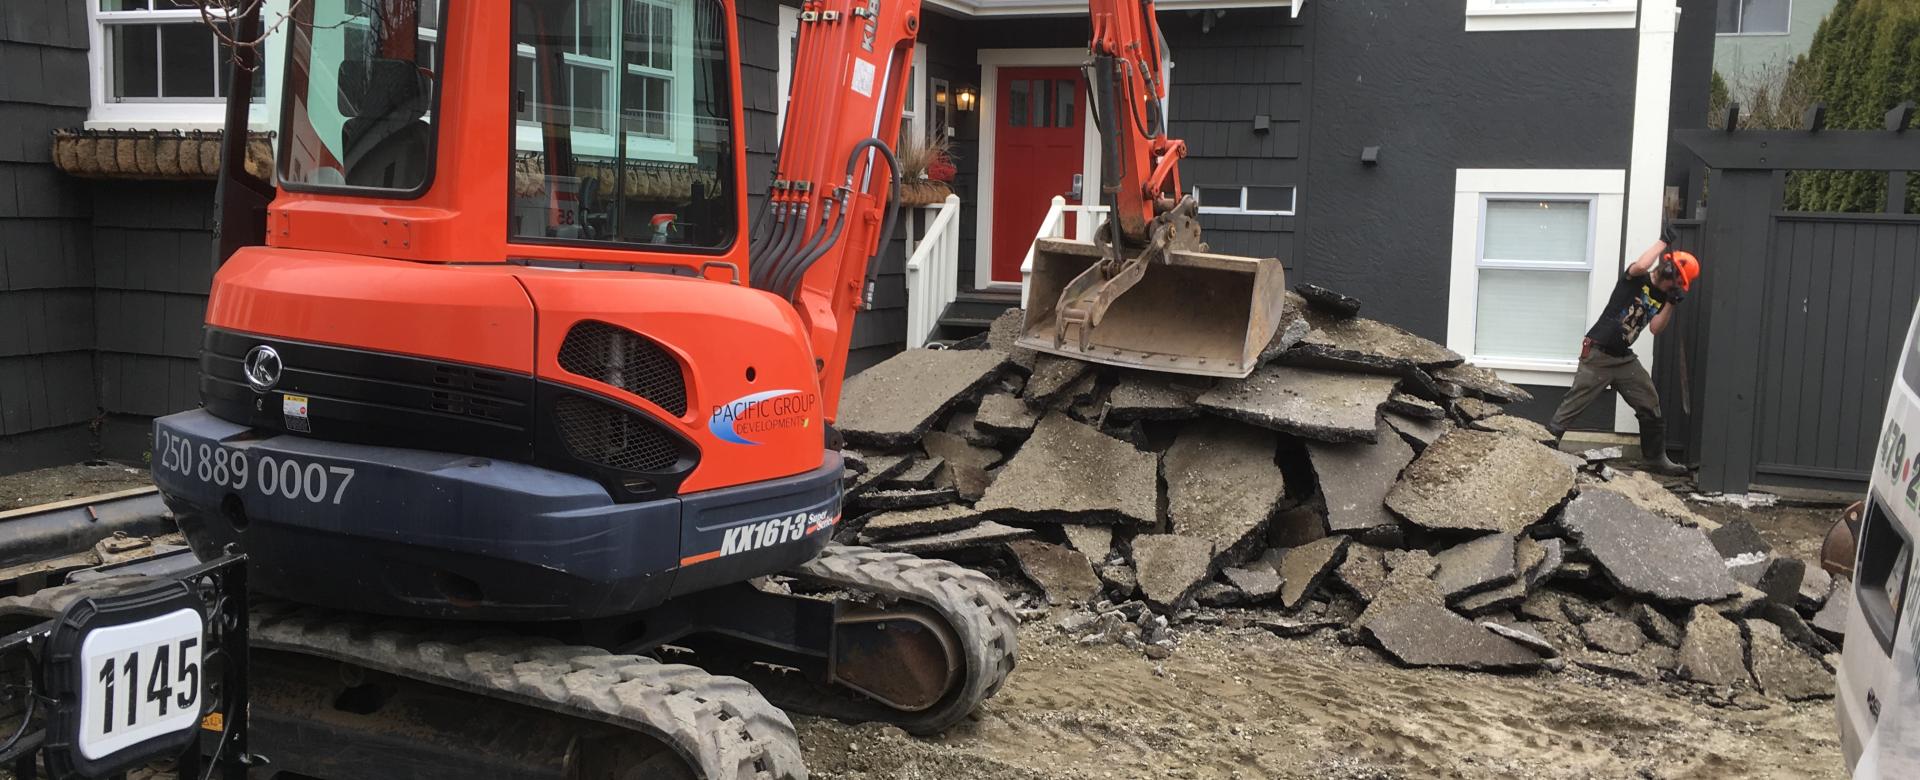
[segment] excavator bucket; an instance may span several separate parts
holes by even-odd
[[[1063,306],[1062,295],[1071,288],[1084,301],[1095,282],[1079,277],[1102,260],[1102,249],[1090,242],[1043,238],[1034,245],[1033,266],[1026,298],[1027,320],[1018,344],[1035,350],[1105,364],[1172,373],[1240,378],[1249,374],[1277,328],[1285,291],[1284,274],[1280,260],[1222,255],[1196,251],[1169,250],[1161,260],[1147,265],[1133,284],[1107,296],[1105,312],[1091,325]]]

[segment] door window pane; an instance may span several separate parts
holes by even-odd
[[[1589,223],[1591,207],[1587,201],[1491,200],[1486,202],[1482,260],[1526,261],[1586,264],[1589,258]]]
[[[1008,110],[1009,127],[1026,127],[1028,122],[1029,100],[1029,81],[1017,79],[1010,82],[1009,89],[1010,94]]]
[[[1478,357],[1494,357],[1569,360],[1577,358],[1585,328],[1589,271],[1534,270],[1481,268],[1479,274],[1474,353]]]

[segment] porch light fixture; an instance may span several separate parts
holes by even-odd
[[[933,100],[936,105],[943,106],[949,105],[949,95],[946,82],[936,79],[932,96]]]
[[[976,89],[970,85],[960,87],[955,96],[955,108],[960,111],[972,111],[976,109],[978,94]]]

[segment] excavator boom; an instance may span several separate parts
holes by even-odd
[[[1186,153],[1186,143],[1169,136],[1166,110],[1171,64],[1151,0],[1088,0],[1091,29],[1087,74],[1102,145],[1101,195],[1109,215],[1090,243],[1041,238],[1035,245],[1027,295],[1028,311],[1020,346],[1106,364],[1197,375],[1245,377],[1276,330],[1285,277],[1279,260],[1208,254],[1201,239],[1196,200],[1181,189],[1177,163]]]

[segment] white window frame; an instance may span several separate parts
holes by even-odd
[[[1194,197],[1199,200],[1201,190],[1239,189],[1239,205],[1235,207],[1213,206],[1199,206],[1198,213],[1205,214],[1254,215],[1259,216],[1294,216],[1298,207],[1298,188],[1294,185],[1263,184],[1259,185],[1237,185],[1228,187],[1197,185],[1192,188]],[[1286,187],[1289,192],[1289,206],[1283,210],[1269,210],[1253,209],[1248,206],[1249,198],[1249,188],[1254,186],[1265,187]]]
[[[1570,386],[1577,367],[1577,358],[1558,360],[1481,357],[1473,354],[1476,341],[1479,271],[1484,267],[1578,270],[1567,263],[1484,262],[1481,257],[1484,244],[1485,206],[1489,200],[1586,200],[1590,202],[1590,267],[1584,320],[1590,321],[1605,304],[1621,270],[1626,171],[1617,169],[1459,169],[1456,175],[1454,224],[1449,294],[1447,346],[1477,365],[1494,370],[1505,380],[1519,384]]]
[[[693,46],[677,45],[673,47],[673,70],[669,78],[669,101],[672,106],[666,138],[626,131],[625,159],[678,163],[696,162],[693,147],[696,132],[693,105],[694,90],[688,85],[693,76]],[[603,95],[606,116],[615,129],[620,127],[624,105],[621,101],[625,80],[613,60],[592,57],[569,51],[561,54],[565,67],[591,67],[603,72],[608,82]],[[676,41],[692,41],[694,9],[659,0],[613,0],[611,27],[615,55],[623,49],[626,11],[634,1],[649,6],[667,6],[673,10],[673,32]],[[575,154],[610,158],[621,156],[614,129],[596,132],[574,128],[571,141]],[[542,129],[538,122],[515,119],[515,148],[519,151],[540,151],[543,147]],[[659,77],[663,72],[644,67],[637,70],[629,63],[628,72]],[[535,55],[530,45],[516,45],[515,57]],[[536,86],[541,82],[536,61],[534,81]],[[537,93],[528,96],[530,101],[539,101]]]
[[[88,57],[90,104],[85,126],[90,129],[219,130],[224,126],[225,99],[221,98],[142,98],[118,101],[112,97],[108,28],[119,25],[161,23],[202,24],[201,11],[189,7],[126,11],[102,11],[99,0],[72,0],[87,5],[89,33]],[[252,129],[268,129],[271,113],[266,107],[276,102],[283,52],[281,40],[285,36],[276,34],[268,39],[265,53],[267,64],[265,101],[252,104],[249,118]],[[287,0],[266,0],[262,18],[274,18],[275,12],[285,12]],[[216,56],[215,68],[223,68],[226,64]]]
[[[1744,30],[1744,11],[1738,14],[1739,21],[1736,25],[1743,29],[1738,32],[1724,33],[1717,31],[1717,6],[1715,24],[1717,37],[1737,38],[1742,37],[1775,37],[1791,35],[1793,26],[1793,0],[1783,0],[1787,3],[1786,14],[1786,29],[1776,32],[1748,32]]]
[[[1469,32],[1584,29],[1631,29],[1637,26],[1639,0],[1539,0],[1535,2],[1518,3],[1495,0],[1466,0],[1465,29]]]

